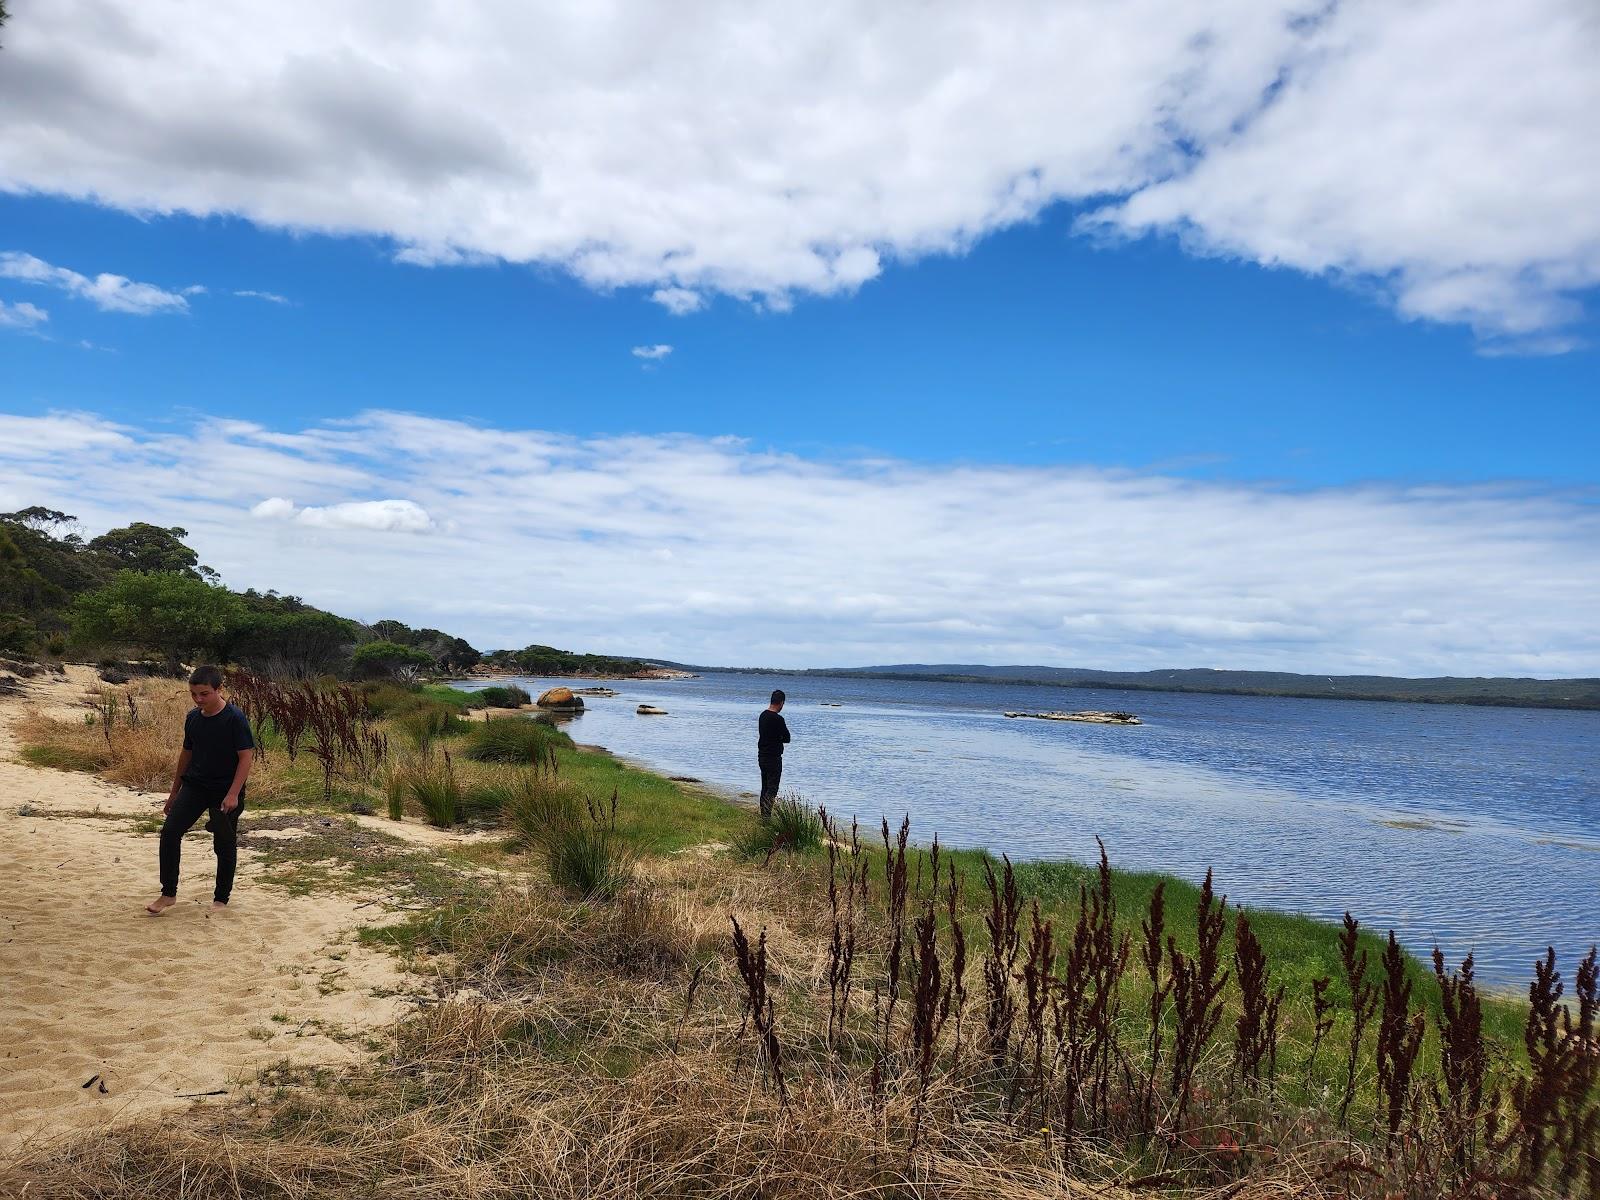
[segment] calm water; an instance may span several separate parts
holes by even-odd
[[[569,727],[575,737],[653,766],[738,791],[756,790],[755,719],[772,687],[784,688],[793,743],[786,757],[784,788],[876,828],[880,815],[911,814],[913,837],[1040,859],[1092,859],[1098,833],[1116,866],[1165,871],[1198,881],[1211,866],[1219,888],[1236,901],[1337,920],[1347,908],[1372,927],[1393,928],[1410,949],[1426,955],[1436,941],[1453,960],[1473,950],[1486,983],[1525,983],[1534,957],[1553,944],[1567,971],[1600,935],[1600,713],[844,679],[718,674],[688,681],[611,683],[618,698],[585,698],[589,710]],[[1124,727],[1004,719],[1003,710],[1134,710],[1146,724]],[[669,709],[669,717],[634,716],[641,701]],[[555,681],[522,682],[535,694]]]

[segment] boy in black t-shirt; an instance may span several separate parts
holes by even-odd
[[[163,807],[165,819],[160,836],[159,858],[161,893],[146,909],[155,916],[176,903],[182,839],[202,814],[209,811],[208,830],[212,832],[217,869],[212,910],[223,910],[229,902],[237,863],[237,826],[245,795],[246,781],[253,761],[254,741],[247,716],[221,695],[222,675],[216,666],[200,665],[190,677],[190,693],[196,707],[187,714],[183,742],[172,788]]]

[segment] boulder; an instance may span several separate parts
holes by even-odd
[[[546,690],[538,697],[536,704],[537,708],[566,712],[574,712],[583,711],[584,701],[569,688],[562,686],[558,686]]]
[[[669,715],[666,710],[647,704],[640,704],[636,709],[636,715]]]

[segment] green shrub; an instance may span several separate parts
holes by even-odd
[[[495,685],[480,690],[474,694],[488,708],[515,709],[532,703],[532,696],[518,685]]]
[[[509,718],[487,721],[473,732],[464,754],[473,761],[548,765],[552,763],[555,747],[572,744],[568,737],[549,723],[527,718]]]
[[[417,692],[394,683],[367,682],[357,685],[359,690],[365,697],[370,711],[377,717],[390,717],[415,708],[426,699]]]
[[[824,833],[822,823],[814,809],[794,795],[776,799],[770,818],[760,823],[741,844],[741,848],[748,857],[766,856],[776,848],[797,853],[810,853],[821,849]]]

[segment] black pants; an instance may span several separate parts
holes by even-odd
[[[237,863],[237,829],[244,801],[226,814],[220,807],[226,791],[210,791],[185,782],[165,819],[160,835],[160,878],[162,894],[169,897],[177,896],[182,840],[204,812],[211,813],[206,828],[212,833],[217,865],[214,901],[226,904],[230,899]]]
[[[758,759],[761,777],[760,810],[763,819],[770,818],[774,802],[778,794],[781,779],[783,762],[781,754],[774,756],[760,755]]]

